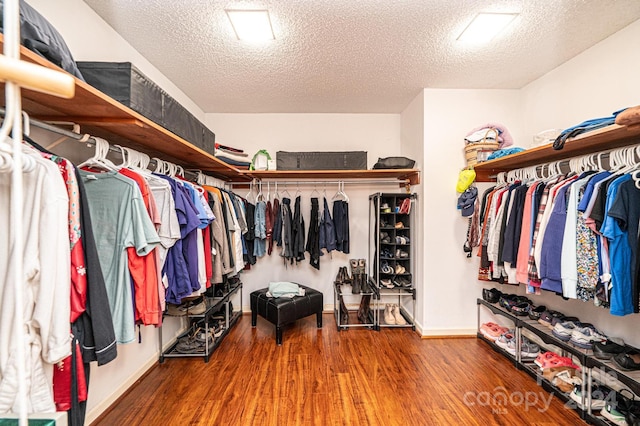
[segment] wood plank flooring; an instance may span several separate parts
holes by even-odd
[[[535,381],[477,339],[422,339],[410,329],[384,329],[378,332],[358,328],[337,332],[333,315],[324,314],[324,328],[317,330],[314,315],[284,329],[283,346],[276,347],[274,326],[259,317],[257,328],[251,328],[249,315],[243,316],[207,364],[201,359],[168,359],[156,367],[94,425],[383,425],[583,425],[576,413],[564,407],[563,402],[544,391]]]

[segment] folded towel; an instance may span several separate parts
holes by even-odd
[[[270,282],[268,292],[266,293],[267,297],[275,297],[273,298],[283,297],[292,298],[296,296],[304,296],[305,292],[304,288],[301,288],[298,284],[290,282]]]

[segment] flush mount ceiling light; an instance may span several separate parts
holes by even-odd
[[[459,41],[477,44],[487,42],[494,38],[499,33],[507,27],[518,15],[517,13],[478,13],[468,26],[463,31],[457,39]]]
[[[236,35],[239,40],[256,42],[257,41],[266,41],[275,39],[268,10],[225,10]]]

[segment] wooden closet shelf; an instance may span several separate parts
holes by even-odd
[[[614,124],[570,139],[566,142],[562,150],[554,150],[551,144],[529,149],[525,151],[505,157],[480,163],[474,167],[477,182],[493,182],[497,173],[570,158],[637,144],[640,144],[640,126],[628,127]]]
[[[262,172],[241,170],[220,160],[117,101],[75,77],[75,98],[65,99],[25,89],[22,90],[23,108],[29,115],[42,121],[55,122],[76,123],[81,125],[80,132],[103,138],[112,143],[133,148],[152,156],[176,163],[186,168],[199,169],[225,181],[248,182],[254,178],[275,179],[339,179],[362,178],[380,179],[391,178],[408,181],[413,185],[419,183],[419,170],[350,170],[328,171],[280,171]],[[61,69],[40,56],[21,46],[20,51],[22,60],[60,71]],[[4,100],[4,85],[0,85],[0,95]],[[5,41],[0,33],[0,50]]]
[[[420,174],[418,169],[376,169],[374,170],[303,170],[281,171],[277,170],[269,171],[249,171],[245,172],[246,175],[257,179],[288,179],[292,180],[299,179],[323,179],[328,180],[333,179],[337,180],[346,179],[397,179],[400,181],[407,181],[412,185],[420,184]]]

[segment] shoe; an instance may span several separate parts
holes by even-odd
[[[407,322],[402,315],[399,307],[396,303],[391,306],[391,312],[395,320],[395,324],[398,325],[405,325],[408,323]]]
[[[605,335],[600,332],[593,326],[589,325],[584,327],[577,327],[573,330],[571,334],[570,343],[584,349],[592,349],[595,342],[603,342],[607,339]]]
[[[504,294],[495,288],[491,288],[493,289],[484,289],[482,290],[482,294],[483,300],[484,300],[490,303],[497,303],[502,295]]]
[[[630,426],[636,426],[640,425],[640,402],[636,401],[632,401],[630,407],[629,405],[628,410],[625,414],[625,419],[626,423]]]
[[[547,378],[555,386],[563,392],[568,393],[572,392],[575,386],[580,386],[582,383],[582,379],[576,375],[576,373],[574,369],[567,367],[559,367],[545,370],[543,373],[543,377]]]
[[[535,343],[523,336],[521,339],[520,352],[521,350],[521,358],[535,358],[539,355],[540,351],[540,347]],[[506,350],[510,353],[515,356],[516,352],[516,340],[514,339],[511,341],[507,342]]]
[[[391,238],[388,233],[384,232],[381,232],[381,236],[380,234],[381,239],[381,243],[390,244],[391,242]]]
[[[393,274],[394,272],[393,268],[386,262],[382,262],[381,265],[381,273],[386,274]]]
[[[398,275],[406,273],[406,269],[400,264],[396,264],[395,269],[395,274]]]
[[[386,220],[382,219],[380,221],[380,228],[389,228],[390,226],[390,225]]]
[[[166,314],[166,315],[173,316],[186,316],[187,314],[187,306],[185,305],[177,305],[169,303],[167,303]]]
[[[541,314],[539,319],[538,320],[539,323],[546,326],[550,328],[553,328],[552,321],[553,323],[554,318],[559,317],[564,317],[564,315],[559,312],[551,310],[546,310]]]
[[[358,259],[358,274],[362,275],[366,274],[366,260],[364,259]]]
[[[566,321],[564,322],[557,322],[552,330],[552,334],[559,339],[566,342],[570,340],[572,333],[575,328],[580,325],[570,321]]]
[[[602,342],[595,342],[593,345],[593,352],[595,357],[602,360],[608,360],[612,358],[616,355],[620,354],[626,351],[627,349],[624,345],[620,345],[609,340]]]
[[[397,286],[400,287],[406,288],[410,288],[412,285],[411,281],[403,277],[394,277],[393,283]]]
[[[591,410],[595,411],[604,409],[605,405],[610,393],[614,391],[608,387],[603,385],[597,384],[593,384],[591,387]],[[582,384],[574,386],[573,390],[569,395],[571,399],[577,403],[580,408],[586,409],[582,403],[582,391],[581,393]],[[585,400],[586,403],[586,397]]]
[[[366,295],[363,295],[361,299],[360,305],[357,316],[359,321],[364,324],[370,323],[369,319],[370,313],[370,305],[371,295],[370,294]]]
[[[510,330],[506,327],[502,327],[492,322],[487,322],[489,323],[482,324],[480,328],[480,333],[486,338],[492,341],[496,341],[502,334],[506,333]]]
[[[388,203],[383,203],[381,206],[381,212],[384,213],[391,213],[391,209]]]
[[[203,299],[198,303],[193,305],[187,306],[187,315],[201,315],[205,313],[207,309],[206,301]]]
[[[397,222],[394,227],[396,228],[394,229],[400,229],[404,228],[404,226],[403,222]]]
[[[391,280],[389,279],[381,279],[380,282],[381,285],[387,288],[391,288],[390,289],[395,287]]]
[[[529,311],[531,307],[531,304],[527,302],[520,302],[516,304],[511,306],[510,310],[514,315],[519,316],[527,316]]]
[[[381,258],[389,259],[393,259],[394,258],[394,254],[393,253],[389,248],[386,247],[381,250]]]
[[[399,249],[397,249],[395,253],[395,257],[400,259],[407,258],[409,257],[409,253],[403,250]]]
[[[635,371],[640,370],[640,351],[633,349],[629,349],[628,351],[624,352],[613,357],[613,363],[621,369],[627,371]]]
[[[349,320],[349,314],[343,297],[339,297],[339,311],[340,321],[341,325],[348,324]]]
[[[627,389],[623,389],[620,391],[615,391],[607,400],[603,409],[601,410],[600,415],[616,425],[629,425],[626,421],[625,417],[631,410],[633,405],[638,403],[633,400],[633,393]],[[624,394],[625,391],[630,395],[628,396]]]
[[[531,305],[529,310],[528,315],[531,320],[537,321],[540,319],[541,315],[545,310],[546,312],[546,308],[544,305],[536,306]]]
[[[557,353],[549,351],[538,354],[534,362],[535,364],[542,369],[550,368],[551,364],[551,360],[554,360],[560,357]]]
[[[334,282],[338,286],[343,284],[344,280],[344,276],[343,267],[339,267],[338,274],[337,272],[336,278]]]
[[[390,305],[392,304],[386,304],[385,306],[385,310],[383,316],[384,322],[389,325],[394,325],[396,324],[395,319],[395,317],[391,311],[392,306]]]
[[[411,205],[411,199],[409,198],[404,198],[400,206],[399,213],[402,214],[408,214],[410,213]]]
[[[510,342],[514,342],[514,348],[515,346],[515,330],[511,329],[504,333],[495,340],[496,345],[505,350],[507,350],[507,348]],[[514,355],[515,353],[515,348],[513,353]]]

